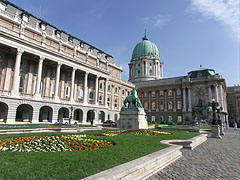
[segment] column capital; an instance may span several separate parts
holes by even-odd
[[[73,68],[72,71],[76,71],[78,69],[75,67],[71,67]]]
[[[57,65],[58,67],[63,65],[62,64],[61,62],[60,62],[59,61]]]
[[[22,55],[24,52],[24,50],[20,48],[17,48],[17,55]]]
[[[44,61],[45,59],[45,57],[43,56],[39,56],[39,61]]]

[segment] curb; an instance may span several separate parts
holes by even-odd
[[[93,175],[85,178],[82,180],[136,180],[140,180],[148,178],[177,160],[178,159],[182,157],[182,152],[179,150],[183,148],[188,148],[193,149],[199,145],[207,140],[207,136],[206,134],[202,134],[200,135],[192,138],[188,140],[166,140],[160,141],[161,143],[170,145],[170,147],[161,150],[132,161],[123,164],[112,168]]]
[[[101,130],[101,128],[99,127],[85,127],[87,128],[81,127],[83,128],[43,128],[27,129],[14,129],[4,130],[0,130],[0,135],[3,134],[14,134],[31,133],[35,133],[52,132],[66,132],[73,133],[82,132],[88,130]]]

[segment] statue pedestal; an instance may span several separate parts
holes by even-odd
[[[221,139],[222,137],[220,135],[220,129],[219,125],[212,125],[212,136],[210,137],[214,138],[218,138]]]
[[[127,129],[148,129],[148,124],[146,118],[146,114],[142,108],[122,108],[121,112],[120,113],[120,118],[118,122],[118,128]]]
[[[223,124],[221,122],[220,127],[220,135],[225,135],[224,130]]]

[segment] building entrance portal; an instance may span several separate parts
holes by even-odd
[[[33,109],[31,105],[25,104],[21,104],[23,105],[19,105],[17,109],[16,116],[16,122],[30,122],[32,121]]]
[[[8,108],[7,104],[6,104],[2,102],[0,102],[0,124],[2,122],[6,122],[8,110]]]
[[[52,122],[52,117],[53,111],[51,107],[47,106],[43,106],[40,110],[39,118],[39,122]]]

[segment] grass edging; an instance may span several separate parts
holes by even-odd
[[[132,180],[132,179],[137,180],[145,179],[147,178],[166,167],[177,160],[178,159],[182,157],[182,153],[181,153],[180,149],[184,147],[185,142],[193,149],[199,145],[207,140],[206,136],[208,136],[206,134],[202,134],[200,135],[192,138],[188,140],[165,140],[159,141],[164,144],[170,145],[171,146],[158,151],[137,159],[123,164],[107,170],[101,172],[91,176],[84,178],[84,180],[95,180],[99,179],[100,180],[102,179],[109,180],[113,179]]]

